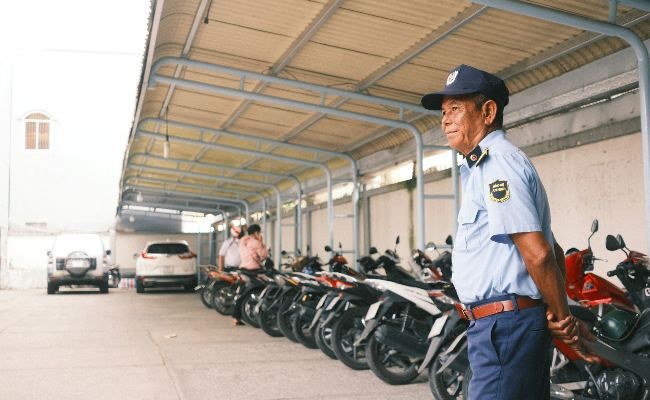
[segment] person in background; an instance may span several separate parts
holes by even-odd
[[[243,232],[241,228],[231,224],[230,231],[231,237],[223,242],[219,251],[218,264],[218,268],[221,273],[224,269],[224,265],[227,270],[239,267],[240,263],[240,253],[239,248],[240,238],[243,237]]]
[[[261,270],[265,259],[268,258],[269,254],[262,237],[261,228],[258,224],[253,224],[248,227],[247,230],[248,235],[241,239],[239,244],[240,260],[241,258],[240,268],[250,270]],[[236,302],[233,314],[234,324],[237,325],[243,325],[241,318],[241,303],[243,299],[243,296],[239,296]]]

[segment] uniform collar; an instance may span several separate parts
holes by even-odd
[[[491,144],[503,138],[504,134],[503,130],[497,130],[491,132],[484,137],[479,143],[471,152],[466,155],[465,159],[468,168],[472,168],[473,166],[477,165],[487,157],[488,153],[488,149]]]

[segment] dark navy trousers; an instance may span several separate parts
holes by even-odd
[[[469,359],[472,372],[472,378],[469,384],[469,400],[537,400],[548,399],[550,388],[549,384],[550,350],[551,336],[547,326],[545,305],[497,314],[471,322],[467,331]],[[510,296],[505,296],[467,305],[470,307],[489,302],[514,298]]]

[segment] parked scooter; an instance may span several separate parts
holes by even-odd
[[[561,354],[555,353],[552,366],[552,397],[562,399],[577,395],[585,399],[650,399],[650,311],[648,307],[650,295],[648,263],[647,257],[641,253],[629,250],[621,236],[607,235],[606,246],[609,251],[622,250],[626,257],[614,270],[606,272],[608,276],[616,276],[623,284],[631,301],[622,301],[611,295],[611,290],[604,291],[602,286],[593,286],[600,295],[609,296],[599,300],[591,296],[584,304],[592,306],[593,313],[585,313],[583,308],[575,306],[571,307],[573,313],[591,328],[597,338],[596,342],[587,342],[587,346],[600,359],[597,363],[589,365],[583,362],[574,351],[562,342],[554,340],[555,345]],[[638,308],[642,311],[638,314],[633,308]]]

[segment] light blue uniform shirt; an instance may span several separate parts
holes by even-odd
[[[541,231],[553,249],[554,238],[551,229],[550,211],[545,190],[534,167],[526,155],[506,138],[502,130],[490,132],[479,144],[480,150],[489,152],[481,158],[469,154],[460,167],[462,182],[463,197],[458,219],[458,229],[453,251],[453,274],[452,281],[463,303],[469,303],[507,294],[515,294],[541,299],[541,294],[530,276],[519,252],[510,238],[509,234]]]

